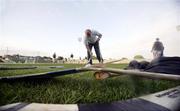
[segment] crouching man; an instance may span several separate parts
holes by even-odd
[[[98,63],[103,63],[103,59],[101,53],[99,45],[99,42],[102,36],[102,34],[95,30],[86,29],[85,31],[84,42],[85,46],[87,50],[87,56],[88,62],[86,66],[89,66],[93,64],[92,59],[92,48],[93,46],[98,60],[100,62]]]

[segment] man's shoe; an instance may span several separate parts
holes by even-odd
[[[101,61],[99,63],[103,64],[104,60],[102,58]]]
[[[90,67],[91,67],[91,64],[89,63],[84,66],[85,68]]]

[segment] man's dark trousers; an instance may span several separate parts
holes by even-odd
[[[96,42],[92,44],[93,43],[89,43],[88,45],[91,51],[92,51],[92,47],[94,47],[97,58],[99,62],[103,62],[103,59],[101,54],[99,45],[99,41],[96,41]],[[88,57],[87,58],[90,64],[92,64],[92,58],[88,50],[87,53]]]

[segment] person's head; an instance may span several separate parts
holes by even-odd
[[[91,35],[91,30],[90,29],[86,29],[85,31],[85,35],[88,37],[92,36]]]
[[[159,38],[156,38],[156,41],[159,41]]]

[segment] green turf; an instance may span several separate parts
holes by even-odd
[[[85,73],[80,73],[73,75],[69,75],[52,79],[46,80],[40,79],[42,80],[24,81],[16,81],[8,83],[6,82],[0,82],[0,105],[8,104],[18,102],[24,102],[53,103],[57,103],[61,104],[68,103],[105,103],[119,100],[123,100],[159,91],[176,86],[180,84],[179,82],[166,81],[162,80],[153,80],[145,79],[129,76],[123,76],[114,78],[110,78],[105,80],[95,80],[93,76],[93,72],[83,72]],[[70,68],[74,68],[82,66],[77,64],[6,64],[5,66],[9,67],[22,66],[39,66],[38,69],[14,70],[8,70],[0,71],[0,76],[8,76],[24,74],[28,74],[44,72],[57,70],[61,70]],[[108,65],[108,67],[121,68],[125,67],[127,64],[116,64],[112,65]],[[60,66],[64,65],[64,68],[55,69],[51,69],[46,66],[56,66],[54,65]]]

